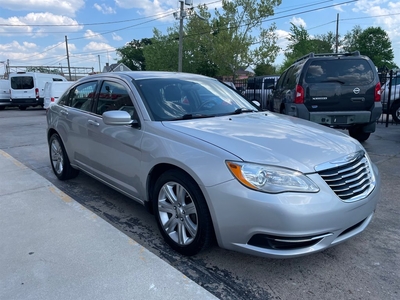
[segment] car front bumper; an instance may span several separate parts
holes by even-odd
[[[300,256],[320,251],[346,240],[362,232],[371,221],[380,195],[380,184],[378,171],[375,166],[377,180],[375,188],[366,198],[355,202],[347,203],[338,198],[331,189],[317,173],[309,176],[320,188],[319,193],[292,193],[270,194],[250,190],[234,180],[207,189],[207,197],[214,200],[208,202],[212,216],[217,239],[220,247],[245,253],[264,257],[281,258],[287,258]]]

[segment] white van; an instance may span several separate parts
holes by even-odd
[[[10,81],[5,79],[0,79],[0,110],[5,110],[3,109],[7,106],[10,106]]]
[[[56,103],[58,99],[74,82],[75,81],[56,81],[54,82],[46,82],[45,86],[44,87],[44,108],[47,109],[51,104]]]
[[[9,75],[10,85],[10,96],[11,102],[13,106],[18,106],[21,110],[25,110],[29,106],[44,106],[44,86],[46,82],[61,81],[67,81],[66,77],[56,74],[51,74],[32,72],[19,72],[17,73],[12,73]]]

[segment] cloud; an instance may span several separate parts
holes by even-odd
[[[111,51],[115,51],[115,48],[106,43],[92,42],[88,43],[83,49],[85,51],[98,51],[102,50]]]
[[[87,39],[97,40],[100,41],[104,41],[106,40],[101,34],[93,32],[92,30],[86,30],[85,34],[84,32],[84,37]]]
[[[123,38],[115,33],[112,33],[112,39],[115,41],[121,41]]]
[[[50,13],[59,14],[70,16],[75,16],[76,12],[85,6],[85,0],[26,0],[21,3],[21,0],[6,0],[1,2],[1,7],[13,11],[37,11],[41,12],[45,11]]]
[[[116,11],[111,7],[104,4],[99,4],[95,3],[93,7],[104,14],[116,14]]]
[[[290,21],[292,23],[297,26],[304,26],[302,27],[306,28],[306,22],[301,18],[292,17]]]
[[[0,27],[0,35],[11,36],[17,33],[19,34],[24,33],[28,35],[36,37],[41,36],[45,36],[49,34],[62,32],[63,33],[75,32],[81,30],[84,26],[79,26],[77,21],[68,17],[60,15],[56,15],[46,12],[48,13],[30,13],[25,16],[19,17],[11,17],[7,19],[0,18],[0,22],[11,26],[4,26],[4,25]],[[48,25],[46,26],[35,26],[36,24],[39,25]],[[55,26],[49,26],[50,25],[57,25]]]
[[[140,15],[147,16],[152,16],[156,19],[158,14],[160,17],[168,15],[170,12],[170,16],[167,18],[159,18],[158,21],[170,21],[173,17],[172,13],[178,10],[179,6],[176,0],[168,0],[164,1],[156,0],[153,1],[149,0],[144,0],[140,1],[136,0],[115,0],[116,5],[121,8],[128,9],[137,9],[136,13]]]

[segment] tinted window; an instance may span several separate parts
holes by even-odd
[[[370,84],[374,79],[374,73],[368,61],[361,59],[337,59],[333,60],[316,60],[312,61],[307,70],[305,77],[305,81],[308,83],[333,82],[339,82],[346,85],[363,85]]]
[[[100,115],[106,111],[113,110],[123,110],[129,112],[133,117],[134,113],[134,109],[133,104],[125,87],[121,84],[116,82],[108,81],[104,81],[102,85],[96,107],[96,113]]]
[[[53,78],[53,81],[63,81],[63,79],[57,78]]]
[[[273,87],[275,84],[275,79],[271,78],[269,79],[265,79],[264,82],[264,89],[270,89],[272,85]]]
[[[69,105],[72,107],[87,111],[91,111],[92,104],[94,100],[95,93],[97,84],[97,82],[88,82],[90,83],[86,83],[79,85],[72,90],[69,94]]]
[[[34,88],[34,82],[33,77],[29,76],[19,76],[17,77],[11,77],[11,88],[14,89],[18,90],[19,89],[30,89]]]

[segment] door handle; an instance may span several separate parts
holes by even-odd
[[[97,126],[101,125],[96,121],[92,120],[88,120],[88,124],[96,126]]]
[[[67,116],[68,115],[68,111],[66,110],[60,110],[60,114]]]

